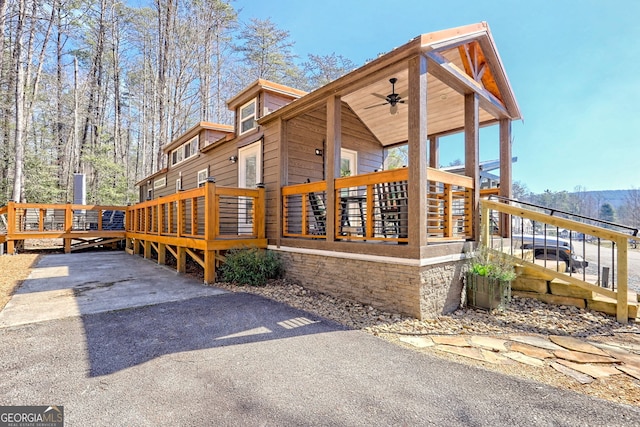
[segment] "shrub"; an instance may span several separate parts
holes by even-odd
[[[480,276],[485,276],[506,282],[510,282],[516,278],[516,274],[514,268],[513,261],[508,258],[506,254],[497,251],[493,251],[483,246],[478,248],[470,259],[469,271],[473,274]]]
[[[223,281],[242,285],[261,286],[265,285],[269,279],[275,279],[281,277],[283,273],[283,269],[282,262],[278,254],[272,251],[253,248],[243,248],[241,249],[231,249],[226,255],[226,261],[221,267],[221,276]]]

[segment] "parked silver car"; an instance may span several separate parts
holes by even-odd
[[[574,272],[579,269],[588,267],[588,262],[581,256],[576,254],[573,247],[568,240],[553,236],[535,235],[535,237],[531,235],[513,236],[517,247],[526,250],[533,250],[535,259],[549,260],[554,261],[558,260],[565,262],[568,271]]]

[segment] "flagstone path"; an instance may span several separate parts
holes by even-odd
[[[480,335],[465,336],[455,335],[429,335],[425,336],[403,335],[398,340],[415,347],[420,348],[432,347],[436,350],[492,364],[509,364],[520,363],[536,367],[549,366],[583,384],[614,375],[627,375],[640,381],[640,339],[638,343],[596,342],[563,336],[542,336],[510,335],[505,338]]]

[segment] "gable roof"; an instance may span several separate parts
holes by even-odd
[[[249,85],[243,90],[227,101],[227,105],[230,110],[232,110],[256,97],[260,91],[270,92],[285,95],[291,97],[292,99],[296,99],[307,94],[307,92],[263,79],[258,79]]]
[[[397,114],[389,115],[389,105],[383,106],[383,98],[391,93],[390,78],[396,78],[395,93],[400,94],[403,100],[408,101],[408,81],[410,60],[422,56],[427,57],[427,117],[428,135],[439,135],[461,131],[464,126],[464,94],[475,93],[479,94],[480,114],[480,123],[489,123],[501,118],[521,119],[522,115],[496,47],[487,23],[483,22],[421,35],[407,43],[260,119],[258,123],[263,124],[280,117],[286,120],[304,112],[323,107],[330,96],[337,96],[353,110],[384,146],[402,143],[408,139],[408,104],[399,104]]]

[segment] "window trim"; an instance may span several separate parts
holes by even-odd
[[[170,152],[170,162],[172,167],[181,163],[187,160],[196,156],[199,150],[199,135],[197,135]],[[177,158],[180,156],[180,159]]]
[[[246,103],[239,107],[238,111],[239,125],[239,135],[242,135],[251,131],[257,128],[257,98],[253,98],[252,100]],[[242,115],[242,110],[252,104],[254,105],[253,113],[243,118]],[[243,123],[249,120],[253,120],[253,126],[243,131]]]
[[[209,176],[209,167],[207,166],[206,168],[199,171],[197,173],[196,179],[197,183],[197,187],[201,187],[206,183]],[[200,180],[200,174],[203,173],[205,174],[204,179]]]
[[[154,180],[153,187],[154,191],[156,189],[162,188],[166,186],[166,175],[165,177],[159,178]]]

